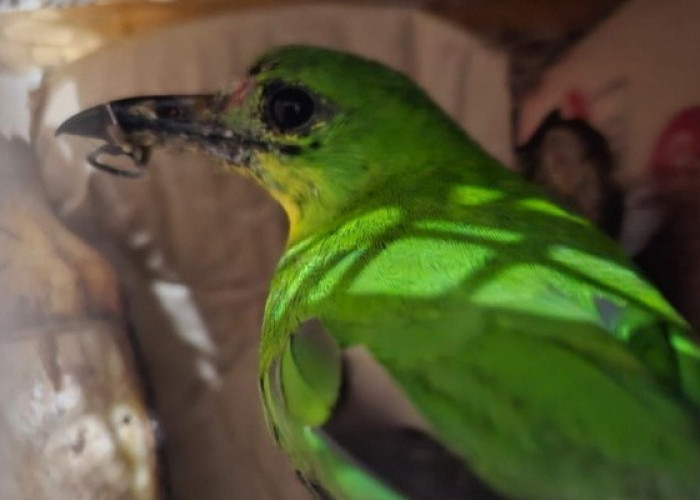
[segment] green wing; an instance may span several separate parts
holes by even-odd
[[[328,399],[326,380],[306,377],[303,373],[320,373],[318,356],[281,357],[265,384],[276,383],[276,389],[267,391],[269,412],[285,447],[291,451],[302,471],[338,498],[495,498],[499,495],[518,498],[697,498],[700,494],[700,446],[696,416],[676,397],[627,349],[604,331],[585,323],[537,320],[501,311],[473,321],[484,328],[464,336],[464,341],[441,350],[427,345],[410,356],[391,355],[376,358],[427,424],[378,410],[376,394],[363,404],[376,412],[362,423],[348,422],[346,406],[350,391],[359,399],[373,387],[340,380],[335,401]],[[354,329],[373,330],[376,337],[388,335],[390,324],[328,322],[329,330],[339,337],[353,335]],[[318,401],[330,402],[327,420],[320,422],[305,419],[311,414],[298,408],[323,406]],[[438,337],[441,328],[465,328],[457,313],[453,322],[437,322],[431,335]],[[332,355],[320,362],[338,373],[342,358]],[[409,479],[422,476],[433,479],[415,486]],[[383,353],[383,347],[365,343],[370,352]],[[410,460],[412,451],[423,457],[418,466]],[[296,391],[299,382],[312,390]],[[348,380],[352,364],[342,371]],[[435,471],[452,470],[446,477]],[[306,347],[291,348],[299,353]]]
[[[262,355],[263,386],[269,418],[283,446],[291,453],[302,472],[320,481],[336,498],[389,498],[398,492],[395,478],[384,479],[381,472],[348,448],[347,441],[329,433],[340,408],[347,370],[342,367],[346,351],[360,347],[368,353],[420,418],[412,427],[397,417],[395,429],[415,428],[457,459],[467,482],[484,493],[515,498],[700,498],[700,428],[698,424],[700,356],[684,322],[652,287],[639,277],[613,247],[572,216],[538,229],[538,219],[511,217],[499,226],[472,209],[469,219],[477,225],[467,225],[456,220],[413,218],[387,210],[370,212],[360,224],[347,226],[291,249],[281,264],[268,303]],[[316,316],[339,354],[290,356],[299,322]],[[339,373],[333,390],[325,383],[314,389],[319,376],[303,377],[303,373]],[[534,243],[514,231],[520,224],[540,233]],[[560,209],[536,199],[545,218]],[[299,391],[287,376],[303,378],[308,390]],[[311,417],[292,408],[326,408]],[[362,231],[361,239],[343,232]],[[485,217],[500,212],[484,209]],[[320,369],[324,359],[336,360]]]
[[[285,352],[271,367],[262,382],[263,392],[273,431],[285,448],[291,452],[305,482],[322,497],[341,498],[385,499],[413,498],[422,499],[439,498],[447,500],[465,498],[493,499],[500,498],[472,472],[468,464],[438,440],[429,426],[383,368],[360,346],[341,352],[318,319],[314,318],[303,323],[291,338]]]
[[[401,386],[434,426],[441,438],[460,454],[486,482],[507,496],[515,498],[696,498],[700,493],[700,485],[696,472],[700,463],[700,450],[696,415],[659,383],[640,361],[605,332],[585,323],[537,319],[501,312],[495,317],[483,319],[487,327],[462,345],[424,359],[417,358],[410,366],[390,360],[385,361]]]

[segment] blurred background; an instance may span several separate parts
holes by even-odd
[[[621,245],[697,329],[700,323],[700,68],[693,60],[700,46],[700,5],[694,0],[569,0],[419,0],[362,2],[275,0],[0,0],[0,500],[8,499],[308,498],[285,457],[272,444],[262,417],[256,382],[258,333],[267,284],[285,239],[286,223],[278,207],[248,181],[216,171],[206,158],[157,151],[145,179],[125,180],[91,169],[84,158],[96,145],[86,140],[54,139],[54,130],[66,117],[92,105],[128,95],[212,92],[224,86],[266,48],[284,43],[312,43],[352,51],[384,62],[410,75],[495,157],[546,189],[563,204],[588,217]]]

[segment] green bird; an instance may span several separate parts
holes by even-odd
[[[125,153],[143,167],[152,148],[173,143],[204,151],[256,180],[283,206],[289,218],[289,237],[266,303],[260,354],[260,388],[269,427],[303,477],[321,496],[341,499],[452,498],[573,499],[700,499],[700,348],[684,320],[633,267],[617,246],[584,220],[562,208],[492,158],[407,77],[380,64],[353,55],[315,47],[293,46],[274,49],[255,62],[246,78],[216,95],[135,97],[92,108],[67,120],[57,131],[102,138],[109,142],[89,158],[96,167],[115,171],[103,158]]]

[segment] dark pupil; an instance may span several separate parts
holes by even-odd
[[[314,111],[314,102],[311,96],[305,91],[299,88],[291,87],[284,87],[274,91],[268,101],[268,115],[272,125],[276,128],[283,132],[289,130],[302,126],[309,121]]]

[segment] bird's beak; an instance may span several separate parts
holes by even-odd
[[[141,172],[116,168],[104,162],[104,157],[129,156],[137,167],[145,167],[148,162],[152,148],[174,142],[182,146],[205,150],[229,161],[239,160],[245,145],[250,142],[238,137],[220,119],[222,107],[230,105],[226,94],[214,95],[168,96],[149,96],[129,98],[110,102],[87,109],[67,119],[56,129],[56,135],[69,134],[102,140],[107,143],[88,156],[88,161],[95,167],[120,175],[135,176]]]

